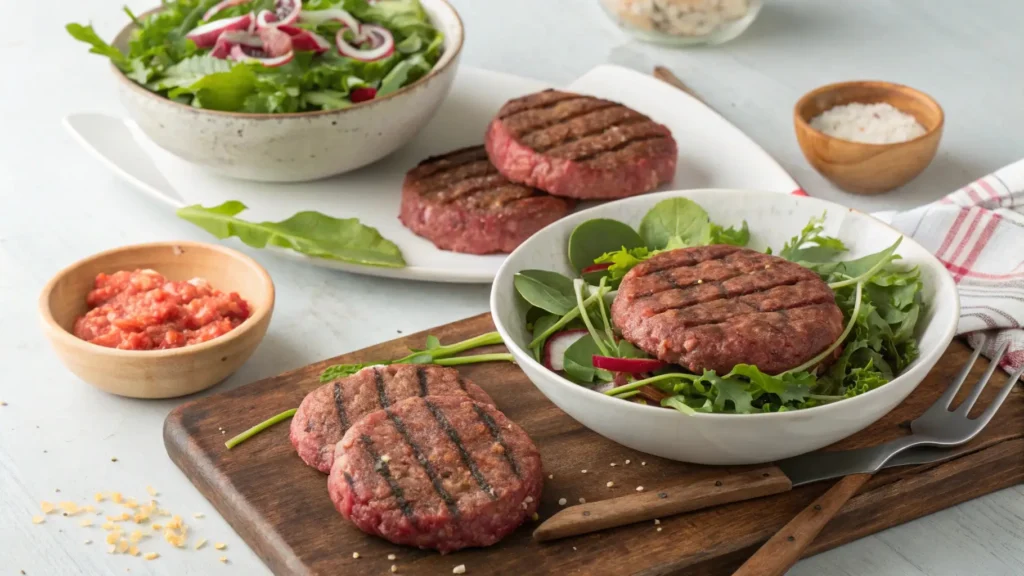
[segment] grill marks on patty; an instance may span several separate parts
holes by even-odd
[[[401,419],[393,411],[385,409],[387,416],[401,436],[407,446],[413,453],[421,467],[428,477],[435,491],[445,504],[452,516],[458,516],[458,509],[452,496],[445,490],[440,478],[432,465],[419,446],[412,438]],[[393,494],[395,486],[391,486]],[[395,495],[397,499],[401,492]]]
[[[488,483],[481,473],[478,467],[470,455],[467,451],[459,434],[452,426],[442,411],[433,403],[427,400],[426,405],[436,421],[448,436],[458,450],[463,463],[469,468],[470,472],[480,488],[493,499],[495,496],[495,491]]]
[[[333,400],[336,412],[342,431],[347,430],[350,426],[348,419],[346,415],[346,411],[342,389],[340,381],[333,383]],[[311,430],[313,422],[311,421],[307,426],[307,432]]]
[[[501,109],[498,114],[498,118],[504,120],[508,118],[530,110],[540,110],[553,107],[562,102],[581,98],[576,94],[549,89],[540,92],[531,94],[508,101]]]
[[[417,181],[420,188],[419,193],[424,199],[441,204],[458,203],[470,208],[483,209],[497,209],[527,198],[546,195],[539,190],[511,182],[499,174],[488,158],[484,146],[473,146],[426,159],[409,173],[409,178]]]
[[[412,519],[412,508],[409,503],[404,497],[404,493],[397,481],[392,475],[387,461],[383,460],[374,447],[372,438],[364,433],[360,438],[363,447],[374,462],[374,468],[387,483],[403,515]],[[346,473],[345,478],[350,486],[354,486],[354,481],[351,476]]]
[[[623,156],[670,153],[675,147],[668,129],[636,111],[617,103],[592,97],[560,93],[563,97],[554,98],[549,90],[506,103],[499,117],[513,137],[536,152],[556,158],[577,162],[605,161],[605,157],[621,152]],[[536,99],[539,103],[531,105],[530,99]],[[507,113],[505,109],[513,109],[513,113]]]
[[[493,439],[501,448],[505,458],[511,468],[514,475],[518,478],[523,478],[518,461],[505,442],[500,429],[491,417],[478,405],[474,404],[473,408],[482,421],[487,427]]]

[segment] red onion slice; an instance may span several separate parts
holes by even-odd
[[[311,51],[319,54],[325,52],[330,49],[330,45],[328,41],[314,32],[292,26],[284,25],[277,28],[281,31],[289,35],[295,50],[304,51]]]
[[[248,29],[253,17],[250,13],[246,15],[218,20],[198,27],[190,31],[186,35],[187,38],[192,40],[198,48],[206,48],[213,47],[218,39],[223,33],[234,30],[243,30]]]
[[[339,21],[347,28],[352,30],[357,39],[362,38],[361,24],[351,13],[339,8],[314,11],[304,11],[299,14],[299,21],[317,26],[326,22],[333,21]]]
[[[209,9],[203,16],[203,21],[208,21],[218,13],[227,8],[246,3],[248,0],[223,0]]]
[[[340,54],[358,60],[366,62],[379,60],[388,57],[394,52],[395,44],[393,35],[385,28],[370,24],[363,24],[361,28],[362,34],[371,44],[370,48],[362,49],[351,45],[344,37],[345,28],[340,29],[336,36],[336,43]]]
[[[275,57],[264,57],[252,55],[245,52],[243,46],[239,45],[235,45],[231,50],[231,59],[241,62],[256,62],[261,64],[266,67],[276,67],[289,63],[294,57],[294,52],[290,51],[283,55]]]
[[[301,0],[276,0],[274,11],[262,10],[257,16],[256,22],[258,27],[279,27],[285,25],[291,25],[298,21],[302,8],[302,4]]]
[[[225,59],[229,57],[233,46],[240,45],[256,48],[262,48],[264,42],[256,35],[241,31],[229,31],[220,35],[210,55],[216,58]]]
[[[291,36],[284,32],[276,28],[261,28],[258,33],[259,38],[262,42],[262,50],[270,57],[277,57],[285,55],[293,51],[293,45]]]

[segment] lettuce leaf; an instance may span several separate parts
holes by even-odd
[[[201,227],[218,238],[222,239],[234,236],[249,246],[260,248],[270,245],[282,247],[314,257],[331,259],[356,264],[386,267],[405,267],[405,262],[398,247],[382,237],[376,229],[363,225],[356,219],[338,219],[313,211],[300,212],[282,222],[250,222],[234,217],[248,208],[242,202],[228,201],[218,206],[207,208],[200,205],[185,206],[177,211],[178,216]]]

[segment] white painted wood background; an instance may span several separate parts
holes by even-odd
[[[203,233],[121,183],[71,141],[60,125],[62,115],[83,111],[120,112],[107,64],[64,34],[64,23],[90,20],[109,39],[125,20],[119,2],[99,0],[4,2],[5,31],[0,37],[0,336],[0,416],[0,575],[131,574],[189,575],[269,573],[263,565],[166,457],[161,440],[161,421],[176,402],[140,402],[103,394],[78,381],[61,367],[37,328],[36,299],[39,289],[58,268],[97,251],[129,243],[174,239],[210,240]],[[725,46],[682,51],[631,43],[606,21],[595,0],[455,0],[468,28],[463,63],[565,84],[598,63],[615,62],[648,71],[655,63],[669,66],[711,104],[779,159],[811,194],[869,210],[906,207],[925,202],[1024,155],[1024,83],[1019,64],[1024,47],[1018,24],[1024,20],[1024,3],[995,0],[938,3],[925,0],[830,2],[767,0],[761,17],[745,35]],[[250,251],[274,275],[279,300],[268,336],[252,360],[217,392],[353,349],[485,311],[488,287],[401,283],[330,272]],[[852,197],[831,187],[804,162],[792,133],[791,108],[801,94],[826,82],[873,77],[902,82],[930,92],[946,108],[946,132],[936,161],[922,176],[902,190],[874,198]],[[797,576],[1007,576],[1024,574],[1024,487],[1018,486],[861,540],[800,563],[790,573]],[[174,550],[160,541],[144,546],[163,555],[155,561],[106,554],[99,528],[80,528],[74,520],[52,516],[40,527],[30,524],[41,500],[87,500],[96,491],[118,490],[144,499],[147,484],[158,488],[162,505],[185,516],[195,535],[228,544],[226,552]],[[139,12],[154,2],[131,0],[127,3]],[[469,574],[486,574],[486,567],[469,566]],[[226,566],[215,561],[222,553],[231,560]],[[192,512],[206,512],[203,520],[191,520]]]

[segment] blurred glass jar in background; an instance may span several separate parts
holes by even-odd
[[[641,40],[674,45],[719,44],[739,36],[755,19],[762,5],[761,0],[599,0],[606,12],[624,30]]]

